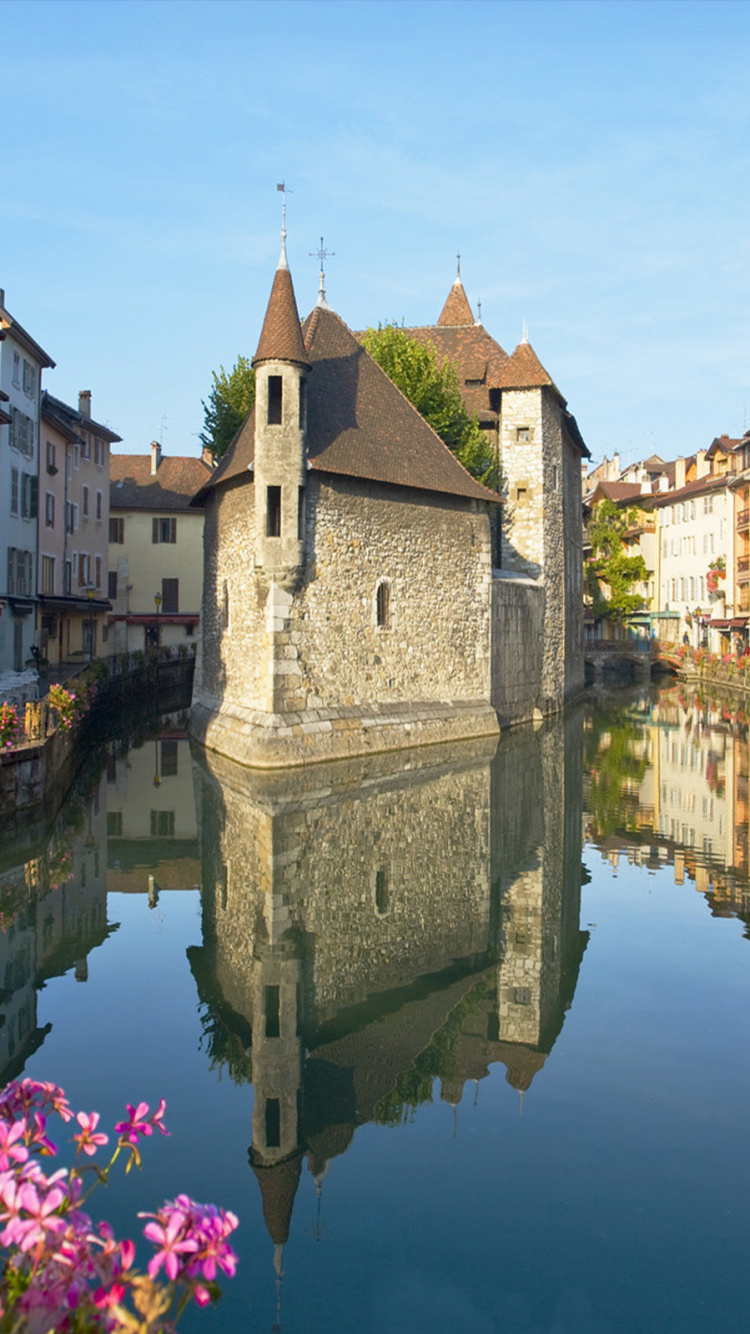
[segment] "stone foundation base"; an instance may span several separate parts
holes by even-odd
[[[224,704],[200,694],[193,702],[190,724],[191,735],[207,748],[251,768],[280,769],[370,754],[499,734],[500,728],[495,710],[485,700],[401,703],[317,709],[298,713],[270,714]]]

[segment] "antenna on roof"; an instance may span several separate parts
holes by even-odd
[[[309,252],[310,257],[317,257],[319,261],[319,290],[316,305],[325,309],[329,309],[325,291],[325,274],[324,270],[325,258],[335,256],[335,252],[330,252],[325,249],[324,244],[324,239],[321,235],[319,249],[315,252]]]
[[[528,329],[526,320],[524,319],[522,323],[522,335],[521,342],[524,344],[528,344],[529,341],[528,336]]]
[[[165,430],[170,429],[164,424],[171,419],[164,413],[161,418],[160,431],[160,444],[163,448],[163,439]]]
[[[281,237],[281,248],[278,266],[279,269],[289,269],[286,250],[286,240],[287,236],[286,227],[286,211],[285,194],[290,191],[283,181],[277,184],[277,191],[282,192],[282,214]]]
[[[481,299],[477,298],[477,317],[476,321],[477,325],[482,326],[482,306]]]

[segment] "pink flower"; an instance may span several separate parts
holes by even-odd
[[[81,1128],[81,1133],[73,1136],[73,1140],[77,1145],[77,1152],[83,1151],[87,1156],[93,1156],[96,1152],[98,1147],[108,1143],[108,1135],[101,1133],[94,1133],[101,1117],[95,1111],[90,1114],[80,1112],[76,1114],[76,1119]]]
[[[173,1209],[168,1211],[160,1211],[159,1217],[166,1215],[163,1222],[156,1221],[148,1223],[144,1229],[144,1236],[160,1249],[148,1264],[148,1273],[151,1278],[155,1278],[163,1263],[168,1277],[174,1282],[183,1266],[180,1256],[195,1252],[199,1248],[196,1239],[185,1236],[184,1227],[186,1220],[185,1215],[179,1210]]]
[[[127,1103],[128,1121],[116,1122],[115,1129],[123,1138],[127,1142],[137,1145],[140,1136],[150,1136],[155,1126],[165,1135],[169,1134],[162,1122],[167,1102],[162,1098],[155,1112],[149,1116],[149,1105],[141,1101],[136,1108]]]
[[[0,1121],[0,1171],[4,1172],[10,1167],[12,1162],[23,1163],[28,1160],[28,1150],[23,1144],[17,1142],[23,1139],[26,1128],[25,1120],[20,1120],[9,1125],[5,1122]]]

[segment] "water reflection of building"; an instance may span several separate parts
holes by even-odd
[[[7,848],[5,864],[0,864],[0,1082],[18,1074],[50,1030],[38,1022],[37,991],[50,979],[73,970],[79,983],[88,978],[88,957],[115,928],[108,924],[107,892],[142,892],[155,907],[161,890],[195,889],[200,879],[195,804],[189,745],[173,728],[139,747],[111,746],[104,773],[87,793],[70,797],[48,838],[33,850],[33,857]]]
[[[189,952],[205,1009],[206,1038],[211,1058],[254,1084],[251,1165],[260,1185],[264,1215],[279,1263],[305,1158],[316,1187],[363,1122],[398,1123],[431,1097],[438,1078],[443,1099],[457,1107],[467,1080],[481,1081],[493,1063],[505,1062],[509,1082],[524,1091],[554,1044],[573,993],[586,936],[580,932],[581,728],[573,720],[567,728],[512,736],[496,750],[493,742],[446,754],[428,747],[409,758],[387,756],[290,775],[259,776],[211,756],[201,795],[204,945]]]
[[[587,763],[588,774],[584,790],[586,836],[616,865],[621,854],[642,865],[673,864],[676,883],[692,880],[715,914],[740,916],[748,922],[750,906],[748,883],[748,730],[737,704],[710,704],[700,699],[691,704],[677,691],[660,696],[645,713],[615,716],[611,728],[598,731]],[[620,781],[598,792],[596,778],[606,772],[606,756],[614,748]],[[601,815],[603,806],[609,811],[609,824]]]
[[[74,969],[76,981],[85,982],[88,976],[88,955],[107,938],[105,833],[106,809],[101,785],[97,787],[88,800],[70,803],[47,842],[36,850],[36,855],[0,871],[0,1084],[20,1073],[28,1057],[42,1044],[50,1026],[38,1026],[36,993],[50,979]]]
[[[190,752],[185,733],[179,726],[164,724],[158,733],[135,747],[111,743],[106,766],[108,884],[110,891],[147,894],[153,907],[161,891],[196,888],[200,878],[195,804]]]

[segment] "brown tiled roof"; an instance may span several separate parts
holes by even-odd
[[[726,453],[733,451],[742,443],[742,439],[732,438],[725,434],[720,435],[722,436],[714,438],[706,453],[707,457],[715,454],[721,450]]]
[[[253,365],[263,360],[279,360],[307,364],[307,360],[290,270],[281,266],[276,271]]]
[[[520,389],[542,387],[551,387],[565,405],[565,400],[539,360],[530,342],[520,342],[500,371],[499,388]]]
[[[491,405],[490,390],[499,386],[501,369],[507,360],[507,353],[487,332],[483,326],[473,324],[460,326],[427,326],[409,327],[404,330],[409,336],[434,348],[439,366],[448,360],[456,365],[462,395],[469,411],[478,415],[480,419],[497,421],[498,413]]]
[[[506,1066],[506,1081],[519,1092],[528,1090],[535,1076],[545,1063],[546,1054],[524,1044],[507,1042],[500,1042],[494,1048],[494,1056]]]
[[[708,475],[690,482],[680,489],[664,493],[657,493],[651,497],[656,507],[660,508],[683,499],[724,488],[733,479],[733,473],[722,476],[716,476]]]
[[[211,468],[198,457],[162,457],[155,475],[151,474],[151,455],[112,454],[110,458],[110,510],[129,509],[161,511],[188,510],[191,500],[211,476]]]
[[[616,504],[630,502],[641,498],[641,487],[639,483],[615,482],[600,481],[591,494],[586,497],[587,505],[594,505],[605,498]]]
[[[474,480],[391,380],[368,354],[336,313],[317,306],[303,325],[307,361],[313,366],[308,384],[307,439],[309,461],[314,470],[383,483],[498,503],[499,497]],[[254,457],[254,420],[251,412],[218,469],[206,483],[200,498],[217,484],[243,474]]]
[[[459,277],[457,277],[454,282],[438,319],[438,326],[459,326],[474,325],[475,321],[465,290]]]

